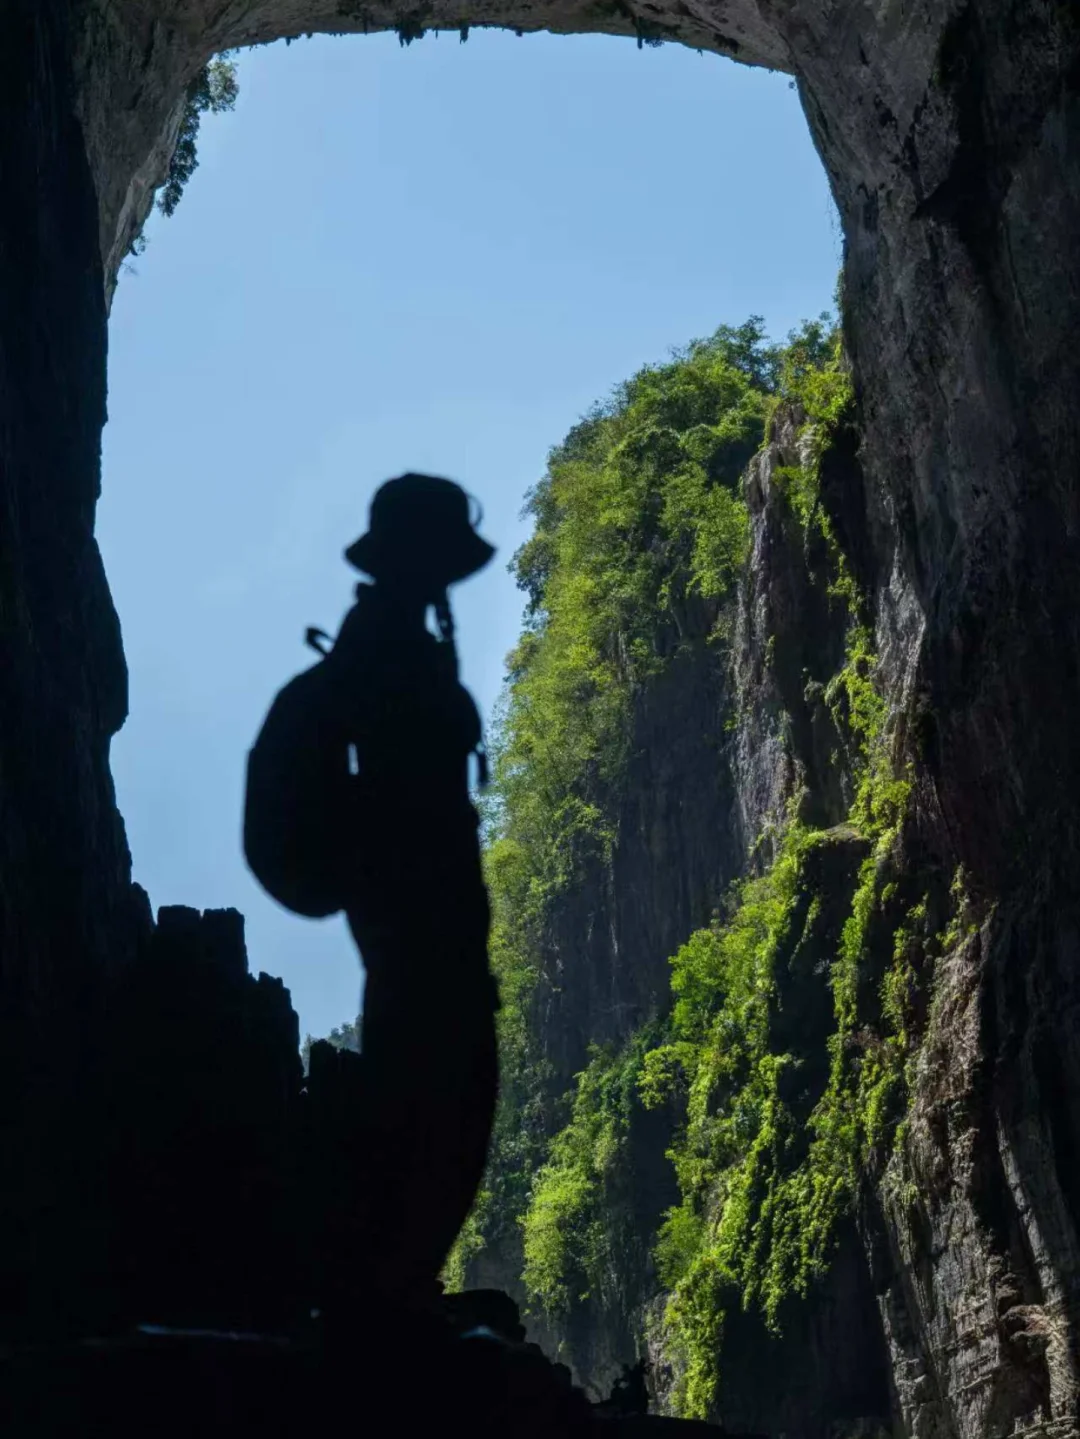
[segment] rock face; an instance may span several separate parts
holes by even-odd
[[[854,1229],[842,1232],[827,1277],[803,1304],[787,1301],[780,1341],[749,1313],[728,1320],[723,1337],[721,1417],[730,1428],[810,1436],[902,1425],[910,1434],[1074,1433],[1076,1398],[1067,1276],[1075,1272],[1068,1080],[1045,1008],[1048,993],[1072,1015],[1072,979],[1063,955],[1034,974],[1013,948],[1009,988],[988,998],[988,960],[996,916],[968,896],[965,923],[927,979],[928,1013],[920,1020],[906,1125],[889,1163],[867,1165]],[[610,862],[583,876],[557,912],[549,948],[557,999],[536,1020],[540,1045],[562,1086],[586,1063],[586,1039],[620,1042],[668,1001],[664,958],[700,924],[732,878],[745,870],[753,842],[779,820],[791,796],[802,790],[801,818],[835,836],[829,873],[808,876],[811,891],[833,904],[808,952],[803,939],[777,1000],[796,1026],[778,1045],[798,1054],[811,1090],[834,1023],[827,973],[866,846],[845,825],[855,768],[823,699],[823,683],[843,664],[845,636],[809,537],[793,511],[780,479],[806,463],[807,434],[797,413],[781,411],[770,442],[751,466],[745,488],[752,519],[752,555],[740,589],[735,633],[728,651],[703,642],[714,617],[706,614],[658,683],[647,684],[636,710],[632,753],[617,800],[616,843]],[[582,1381],[599,1390],[647,1343],[659,1399],[672,1379],[658,1321],[664,1302],[647,1250],[661,1213],[676,1199],[663,1157],[672,1130],[661,1123],[631,1130],[628,1162],[636,1202],[631,1228],[641,1242],[622,1257],[619,1296],[599,1295],[543,1331],[546,1343],[566,1356]],[[865,467],[844,432],[820,463],[820,501],[862,587],[875,583]],[[897,884],[940,895],[956,860],[930,816],[916,807],[895,873]],[[479,1256],[476,1272],[513,1289],[522,1268],[514,1244]],[[909,764],[904,725],[894,719],[893,748]]]
[[[848,611],[831,596],[821,534],[806,529],[789,500],[784,477],[811,463],[812,434],[798,408],[780,407],[767,445],[752,462],[744,485],[751,522],[751,554],[734,601],[689,600],[659,649],[670,651],[654,676],[644,681],[634,707],[629,759],[609,803],[616,837],[609,859],[596,861],[554,905],[544,949],[548,983],[532,1024],[556,1094],[588,1063],[589,1042],[618,1046],[671,1006],[669,959],[695,930],[705,928],[736,878],[764,868],[797,798],[802,820],[824,836],[804,870],[806,929],[781,962],[772,1025],[774,1049],[797,1060],[799,1092],[791,1096],[803,1128],[829,1077],[828,1047],[836,1024],[829,970],[870,843],[845,821],[852,804],[854,766],[842,753],[844,737],[823,698],[826,680],[844,666]],[[866,1216],[840,1225],[827,1274],[806,1299],[786,1297],[775,1333],[753,1307],[732,1306],[715,1332],[722,1376],[717,1416],[730,1431],[797,1436],[804,1439],[885,1431],[899,1418]],[[664,1214],[680,1197],[668,1150],[683,1115],[633,1106],[620,1182],[606,1202],[623,1210],[625,1240],[613,1258],[615,1282],[589,1286],[589,1297],[557,1317],[547,1317],[523,1287],[521,1246],[504,1232],[471,1263],[469,1280],[503,1286],[529,1308],[532,1331],[594,1395],[606,1392],[624,1365],[647,1353],[654,1402],[669,1404],[677,1367],[664,1334],[665,1291],[650,1254]],[[845,430],[820,465],[822,501],[853,554],[858,555],[864,477]],[[732,620],[727,641],[717,640],[724,609]]]
[[[6,1178],[0,1198],[5,1306],[57,1319],[72,1300],[68,1277],[92,1259],[101,1192],[92,1145],[81,1145],[99,1100],[83,1076],[95,1073],[104,977],[132,951],[135,929],[126,846],[108,767],[108,743],[126,714],[126,673],[118,629],[93,532],[105,398],[106,318],[97,238],[97,204],[78,123],[71,109],[70,17],[49,5],[6,7],[0,22],[0,209],[4,215],[0,288],[0,633],[4,675],[0,690],[0,1092],[0,1121]],[[72,1104],[82,1109],[84,1123],[71,1119]],[[57,1135],[75,1139],[59,1152]]]
[[[303,1424],[332,1429],[350,1407],[359,1407],[370,1433],[466,1432],[497,1437],[697,1433],[699,1426],[639,1419],[633,1407],[612,1414],[590,1405],[565,1368],[551,1363],[527,1337],[511,1300],[488,1290],[432,1300],[429,1311],[398,1311],[355,1290],[342,1294],[340,1279],[365,1237],[356,1226],[362,1061],[358,1054],[314,1043],[308,1077],[301,1072],[297,1018],[281,980],[250,975],[239,913],[163,907],[154,923],[140,891],[142,903],[136,953],[109,991],[97,1092],[108,1110],[93,1132],[107,1141],[95,1158],[109,1195],[98,1273],[73,1275],[74,1284],[93,1279],[93,1303],[79,1317],[93,1327],[74,1341],[16,1330],[0,1348],[0,1421],[6,1434],[144,1434],[149,1411],[162,1435],[293,1434]]]
[[[317,1186],[303,1168],[310,1097],[303,1093],[297,1018],[281,980],[249,974],[240,914],[167,907],[144,933],[136,959],[110,992],[107,1068],[111,1247],[108,1277],[117,1311],[135,1321],[193,1328],[282,1332],[297,1320],[312,1284],[305,1268],[303,1205]]]
[[[125,675],[118,628],[93,536],[105,391],[105,297],[166,160],[187,83],[214,50],[303,31],[487,24],[667,37],[793,72],[840,210],[845,232],[845,327],[864,427],[860,492],[840,496],[866,568],[898,762],[912,766],[916,824],[908,858],[964,873],[974,921],[937,978],[898,1181],[864,1221],[900,1417],[911,1434],[969,1439],[1051,1424],[1055,1434],[1075,1433],[1080,1263],[1078,1252],[1080,860],[1075,812],[1080,662],[1078,523],[1080,332],[1080,13],[1057,0],[760,0],[604,8],[570,0],[425,8],[310,0],[7,0],[0,21],[0,604],[5,674],[0,696],[0,1047],[5,1181],[0,1209],[6,1313],[19,1323],[85,1323],[70,1307],[74,1274],[105,1262],[95,1238],[108,1207],[93,1139],[105,1099],[88,1077],[102,1072],[99,1021],[116,974],[135,964],[143,929],[108,774],[108,742],[125,718]],[[776,787],[767,726],[740,782],[749,830]],[[638,980],[591,966],[613,1004],[636,1004]],[[680,906],[690,915],[701,894],[692,869]]]

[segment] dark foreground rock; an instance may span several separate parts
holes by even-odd
[[[514,1301],[493,1290],[437,1296],[422,1314],[374,1300],[349,1273],[362,1271],[365,1242],[358,1197],[369,1176],[362,1147],[363,1065],[361,1056],[316,1043],[308,1077],[300,1066],[296,1015],[281,981],[249,973],[240,914],[171,907],[144,921],[136,958],[112,991],[108,1014],[105,1149],[99,1157],[112,1200],[104,1263],[88,1296],[91,1327],[79,1335],[10,1333],[0,1352],[0,1434],[15,1436],[125,1439],[150,1432],[164,1439],[292,1435],[312,1426],[323,1432],[356,1416],[366,1435],[457,1433],[527,1439],[584,1434],[692,1433],[699,1427],[608,1413],[589,1404],[566,1370],[528,1342]]]
[[[150,1432],[162,1439],[283,1436],[335,1430],[355,1416],[359,1431],[368,1436],[466,1434],[482,1439],[565,1439],[588,1435],[649,1439],[721,1432],[702,1424],[638,1415],[608,1416],[589,1404],[562,1367],[548,1362],[536,1346],[510,1341],[485,1327],[462,1330],[446,1313],[421,1319],[388,1313],[370,1315],[334,1334],[314,1322],[292,1337],[144,1327],[125,1336],[54,1347],[14,1348],[0,1356],[0,1426],[5,1435],[63,1439],[99,1435],[114,1439],[135,1439]]]

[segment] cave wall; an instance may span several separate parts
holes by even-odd
[[[100,1264],[97,1217],[105,1201],[89,1136],[100,1097],[92,1092],[104,976],[133,946],[128,854],[108,767],[109,741],[126,716],[126,672],[119,631],[93,532],[105,406],[106,317],[94,187],[80,128],[72,110],[69,16],[59,5],[12,3],[0,15],[0,643],[0,1147],[5,1178],[0,1190],[0,1313],[20,1313],[25,1323],[78,1322],[72,1276]]]
[[[848,115],[861,117],[851,141],[867,160],[884,133],[901,141],[885,165],[880,152],[857,184],[846,153],[821,144],[846,225],[846,333],[862,405],[880,640],[898,724],[897,751],[915,767],[922,841],[963,867],[982,924],[937,978],[930,1038],[922,1056],[903,1164],[912,1202],[884,1201],[885,1229],[897,1263],[882,1298],[902,1414],[913,1434],[998,1434],[1053,1420],[1074,1433],[1076,1395],[1077,1245],[1073,1164],[1080,1072],[1073,1068],[1077,910],[1076,746],[1070,738],[1077,699],[1077,426],[1061,402],[1076,386],[1077,273],[1078,16],[1054,5],[969,5],[954,8],[933,48],[909,31],[906,61],[862,104],[849,89]],[[809,112],[814,123],[816,80],[808,78]]]
[[[661,36],[793,72],[840,210],[845,234],[845,326],[863,420],[867,555],[898,756],[913,764],[923,844],[963,867],[981,922],[944,973],[903,1161],[919,1202],[881,1205],[880,1294],[904,1423],[917,1435],[1004,1433],[1037,1412],[1073,1432],[1080,1294],[1075,1163],[1080,1137],[1075,979],[1080,915],[1075,719],[1080,695],[1077,512],[1080,291],[1080,16],[1058,0],[758,0],[613,8],[574,3],[407,7],[294,0],[8,0],[0,24],[0,466],[0,612],[6,665],[0,712],[0,956],[2,986],[5,1291],[9,1313],[60,1312],[59,1275],[90,1251],[96,1198],[92,1146],[73,1142],[72,1105],[94,1103],[86,1082],[106,976],[132,954],[138,926],[108,768],[108,741],[125,717],[125,680],[119,630],[92,535],[105,396],[105,304],[119,264],[163,172],[187,82],[214,50],[303,32],[478,24]]]
[[[99,1161],[108,1183],[108,1264],[99,1286],[111,1324],[147,1323],[242,1332],[286,1332],[314,1301],[310,1226],[318,1183],[306,1162],[311,1095],[304,1089],[297,1018],[282,980],[249,972],[242,916],[234,910],[200,911],[180,906],[162,907],[153,919],[147,897],[137,890],[141,911],[136,955],[110,988],[105,1019],[107,1137]],[[318,1096],[319,1117],[330,1107]]]

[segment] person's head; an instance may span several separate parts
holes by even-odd
[[[449,586],[476,572],[489,562],[496,551],[478,535],[470,511],[470,496],[458,485],[448,479],[408,472],[379,486],[371,505],[368,531],[344,551],[347,561],[383,586],[406,592],[429,603],[438,603]]]

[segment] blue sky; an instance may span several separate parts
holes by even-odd
[[[113,745],[113,769],[139,880],[157,904],[233,905],[245,912],[252,967],[284,977],[306,1033],[322,1034],[357,1012],[361,971],[341,922],[292,918],[264,896],[244,867],[239,832],[245,755],[274,691],[311,658],[301,639],[309,623],[335,630],[357,579],[341,560],[342,547],[364,529],[370,495],[380,480],[411,467],[454,476],[481,498],[497,561],[454,594],[465,680],[489,713],[521,618],[519,596],[504,566],[526,534],[519,517],[525,491],[543,474],[546,453],[593,402],[640,366],[715,328],[760,312],[776,337],[829,306],[840,261],[839,235],[825,180],[789,79],[674,47],[637,49],[634,41],[473,31],[465,46],[449,33],[401,48],[395,36],[306,40],[242,54],[238,110],[203,122],[199,168],[173,219],[152,218],[147,251],[120,281],[110,329],[110,398],[98,532],[120,615],[131,674],[131,717]]]

